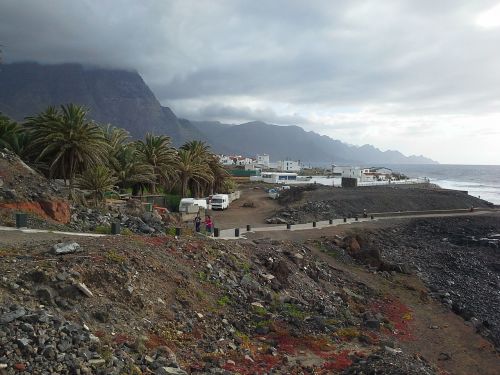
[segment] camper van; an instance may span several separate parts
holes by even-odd
[[[223,210],[228,208],[229,204],[229,196],[226,194],[217,194],[212,196],[211,200],[211,204],[212,210]]]
[[[179,212],[191,213],[195,213],[199,211],[200,207],[201,208],[207,209],[207,203],[205,199],[186,198],[182,198],[179,204]]]

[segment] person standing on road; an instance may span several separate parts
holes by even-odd
[[[205,224],[206,230],[211,237],[212,233],[213,223],[211,218],[210,215],[207,215],[205,219]]]
[[[202,220],[199,214],[199,212],[194,220],[195,227],[195,231],[198,233],[199,233],[201,228],[201,224]]]

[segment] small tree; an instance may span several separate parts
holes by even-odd
[[[98,165],[84,171],[83,173],[76,178],[76,186],[81,189],[90,191],[95,206],[101,205],[99,204],[103,202],[106,191],[114,191],[114,186],[117,181],[116,177],[113,174],[110,169],[102,165]]]

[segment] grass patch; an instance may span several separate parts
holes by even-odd
[[[217,304],[222,307],[223,307],[231,303],[231,300],[229,296],[225,295],[217,301]]]
[[[302,320],[306,317],[306,313],[300,310],[300,309],[297,305],[289,303],[285,303],[283,306],[286,313],[291,317]]]
[[[94,230],[95,233],[100,234],[111,234],[111,227],[109,226],[103,225],[99,225],[101,226],[96,226],[96,228]]]
[[[19,253],[19,250],[10,248],[0,248],[0,256],[11,256],[15,255]]]
[[[337,336],[341,337],[342,338],[352,339],[357,337],[360,335],[359,330],[353,327],[348,327],[346,328],[342,328],[336,331]]]
[[[127,258],[124,256],[117,253],[116,250],[110,250],[104,255],[106,259],[116,263],[121,264],[125,262]]]
[[[122,229],[121,230],[121,234],[125,236],[130,236],[134,234],[129,228],[124,228]]]
[[[253,309],[256,314],[262,317],[263,316],[265,316],[268,312],[266,308],[258,306],[253,306]]]

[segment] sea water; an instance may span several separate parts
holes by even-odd
[[[428,177],[430,182],[438,185],[443,188],[467,191],[471,195],[480,198],[498,205],[500,205],[500,165],[458,165],[436,164],[431,164],[427,165],[387,165],[394,171],[400,172],[412,178],[419,177]]]

